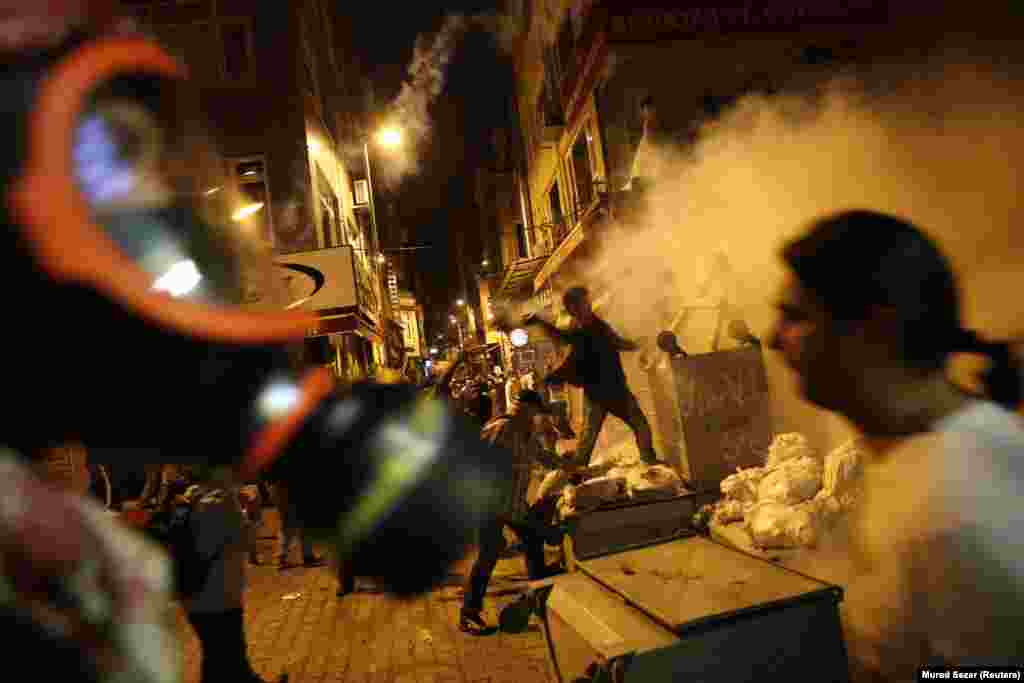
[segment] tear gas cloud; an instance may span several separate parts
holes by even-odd
[[[885,91],[871,87],[875,80],[848,77],[825,84],[812,96],[748,96],[703,131],[694,148],[663,147],[652,150],[662,178],[636,223],[601,232],[599,255],[574,275],[576,283],[617,284],[619,302],[607,311],[610,322],[632,336],[653,338],[671,319],[651,304],[668,295],[673,310],[710,302],[719,290],[758,337],[766,337],[775,319],[774,298],[785,273],[777,254],[784,241],[802,232],[811,220],[828,212],[859,207],[891,212],[917,223],[939,243],[960,278],[964,324],[996,339],[1024,337],[1024,314],[1011,293],[1024,285],[1024,233],[1018,225],[1024,137],[1019,116],[1024,104],[1024,82],[998,69],[947,59],[916,68],[912,76],[887,77]],[[801,430],[825,448],[849,436],[845,426],[799,401],[792,378],[770,351],[767,358],[775,405],[776,431]],[[676,328],[683,348],[696,352],[709,351],[711,336],[698,314]]]
[[[651,338],[667,326],[667,317],[652,304],[668,294],[674,310],[726,298],[758,337],[766,338],[775,320],[774,302],[785,272],[778,255],[783,242],[803,232],[814,218],[842,209],[865,208],[894,213],[920,226],[940,245],[959,277],[964,325],[994,339],[1024,338],[1024,315],[1018,294],[1024,287],[1024,232],[1019,228],[1024,132],[1020,125],[1024,102],[1024,79],[1007,69],[946,56],[906,72],[882,75],[873,71],[828,82],[811,95],[752,96],[742,100],[700,135],[694,147],[655,149],[663,174],[636,224],[605,229],[597,256],[564,284],[615,285],[620,300],[603,311],[611,324],[629,336]],[[940,477],[932,459],[923,459],[897,478],[899,486],[877,484],[878,473],[869,475],[872,532],[852,545],[841,541],[807,554],[805,572],[849,587],[844,608],[851,633],[878,631],[871,605],[895,604],[897,584],[859,575],[850,550],[859,547],[882,552],[881,564],[895,572],[895,552],[902,542],[883,511],[907,508],[901,501],[918,499]],[[793,375],[771,350],[765,353],[773,408],[774,432],[802,431],[821,450],[830,450],[852,435],[849,424],[802,401]],[[676,328],[682,347],[693,352],[708,351],[715,322],[696,315]]]

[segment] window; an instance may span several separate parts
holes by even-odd
[[[241,22],[226,22],[221,25],[221,36],[223,44],[224,66],[224,75],[229,80],[239,80],[249,77],[251,68],[250,57],[250,35],[248,26]]]
[[[589,142],[590,132],[585,127],[578,135],[571,152],[572,168],[574,176],[577,204],[576,208],[577,218],[591,205],[594,197],[593,187],[594,183],[593,174],[591,166]]]
[[[261,157],[249,157],[230,160],[231,176],[238,194],[240,208],[261,206],[244,219],[244,224],[252,226],[257,235],[273,244],[272,214],[269,188],[265,168],[265,159]]]
[[[161,44],[171,53],[182,61],[196,78],[205,82],[218,81],[243,81],[252,75],[252,51],[251,26],[247,20],[228,20],[217,23],[201,22],[181,24],[158,24],[152,28]]]
[[[516,228],[517,250],[517,257],[520,259],[524,259],[529,258],[529,243],[526,226],[521,223],[517,223]]]
[[[556,180],[548,194],[550,220],[553,225],[552,236],[555,244],[552,246],[556,246],[566,232],[564,216],[562,212],[558,182]]]

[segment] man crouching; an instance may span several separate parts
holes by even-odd
[[[545,565],[543,523],[531,513],[527,499],[533,463],[538,463],[550,469],[563,469],[571,473],[576,468],[567,460],[547,451],[539,439],[540,430],[535,427],[535,418],[551,412],[538,392],[527,390],[519,394],[518,400],[509,413],[490,420],[482,429],[481,436],[484,441],[505,449],[514,460],[513,478],[506,490],[504,512],[483,524],[479,532],[479,553],[471,571],[460,616],[460,630],[471,633],[480,633],[490,629],[481,616],[484,598],[491,575],[505,546],[503,528],[508,525],[521,539],[525,548],[527,571],[531,580],[543,579],[551,573]]]

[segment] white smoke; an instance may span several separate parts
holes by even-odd
[[[785,273],[777,254],[784,241],[800,233],[815,217],[846,208],[865,208],[894,213],[924,228],[950,259],[962,286],[964,323],[992,339],[1021,338],[1024,319],[1010,293],[1024,287],[1024,233],[1019,229],[1021,168],[1018,160],[1024,157],[1024,138],[1020,126],[1024,81],[989,67],[947,61],[892,79],[883,91],[851,78],[832,82],[812,96],[747,97],[703,131],[696,147],[654,149],[662,177],[644,213],[632,225],[614,224],[593,234],[602,241],[597,257],[574,272],[565,271],[564,286],[587,284],[597,291],[610,286],[619,292],[616,302],[603,313],[614,326],[633,338],[653,338],[670,317],[654,303],[668,297],[672,310],[727,300],[756,336],[765,338],[775,321],[774,299]],[[836,445],[850,435],[845,424],[801,401],[792,376],[770,352],[767,356],[778,431],[804,431],[824,448]],[[715,321],[699,311],[677,329],[682,347],[695,352],[709,351]],[[715,253],[725,255],[725,272],[714,275]]]
[[[393,156],[381,171],[386,180],[392,181],[419,172],[415,147],[430,138],[433,125],[430,107],[444,91],[448,67],[463,37],[471,30],[485,31],[493,37],[496,49],[504,55],[511,54],[516,36],[517,20],[513,14],[493,12],[467,16],[459,14],[446,16],[439,30],[432,35],[422,34],[415,39],[412,57],[407,69],[407,76],[394,100],[387,106],[385,119],[400,128],[408,143],[401,153]]]

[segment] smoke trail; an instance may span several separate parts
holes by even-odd
[[[496,47],[503,55],[511,53],[517,30],[516,17],[507,13],[485,13],[474,15],[450,15],[445,18],[439,30],[431,36],[420,34],[414,43],[413,54],[407,69],[407,76],[398,94],[386,109],[388,121],[393,121],[402,129],[409,141],[408,149],[394,156],[380,172],[388,182],[419,172],[414,146],[430,138],[432,127],[430,107],[443,92],[448,67],[461,39],[471,30],[481,30],[487,32],[494,38]]]

